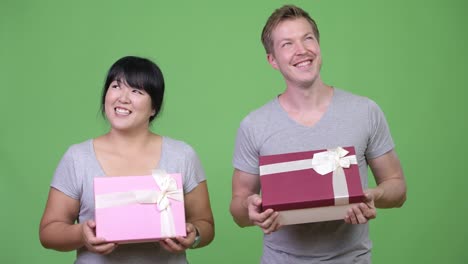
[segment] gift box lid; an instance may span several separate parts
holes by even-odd
[[[155,182],[154,176],[138,176],[98,177],[94,178],[95,206],[96,236],[105,238],[109,242],[129,243],[153,241],[168,237],[181,236],[186,236],[185,221],[185,215],[183,197],[181,174],[166,174],[173,179],[175,184],[173,193],[177,193],[179,201],[169,197],[165,200],[169,202],[170,210],[169,220],[173,229],[170,232],[174,235],[165,235],[162,230],[165,223],[157,203],[135,202],[135,190],[144,196],[155,191],[160,194],[160,186]]]
[[[331,206],[336,205],[335,200],[338,198],[334,189],[333,176],[334,172],[330,172],[323,175],[319,174],[313,167],[312,160],[316,154],[327,152],[326,148],[319,150],[260,156],[259,160],[262,202],[262,206],[264,210],[271,208],[278,211],[301,209],[315,207]],[[347,197],[344,197],[348,203],[357,203],[364,200],[364,196],[362,188],[358,165],[350,163],[349,168],[343,168],[344,172],[344,178],[341,183],[346,190]],[[351,157],[356,154],[354,147],[344,147],[345,157]]]

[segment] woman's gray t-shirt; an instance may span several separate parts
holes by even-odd
[[[95,209],[94,204],[93,181],[94,177],[104,177],[106,176],[97,159],[94,151],[93,139],[71,146],[66,152],[59,163],[50,186],[79,201],[80,205],[79,215],[77,221],[81,223],[94,218]],[[77,258],[75,263],[85,263],[89,264],[97,263],[164,263],[187,263],[185,253],[175,254],[166,251],[157,243],[150,243],[124,244],[118,246],[117,249],[110,254],[104,256],[87,251],[84,247],[77,250]],[[163,137],[160,160],[157,168],[164,170],[169,173],[181,173],[183,178],[183,186],[184,194],[188,193],[194,189],[198,184],[206,179],[205,174],[198,157],[193,148],[184,142],[172,139],[168,137]]]

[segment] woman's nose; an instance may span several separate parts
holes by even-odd
[[[122,89],[120,94],[118,100],[123,103],[128,103],[130,102],[129,93],[128,89],[124,89],[126,88]]]

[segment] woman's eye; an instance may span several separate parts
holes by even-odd
[[[119,88],[119,85],[115,84],[110,87],[113,88],[116,89],[114,88]]]
[[[133,90],[133,93],[137,93],[138,94],[143,95],[143,92],[137,89]]]

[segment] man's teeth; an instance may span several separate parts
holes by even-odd
[[[116,113],[125,115],[129,115],[130,113],[130,111],[126,109],[118,108],[115,109]]]
[[[297,64],[296,67],[301,67],[306,66],[311,64],[311,62],[312,61],[308,60]]]

